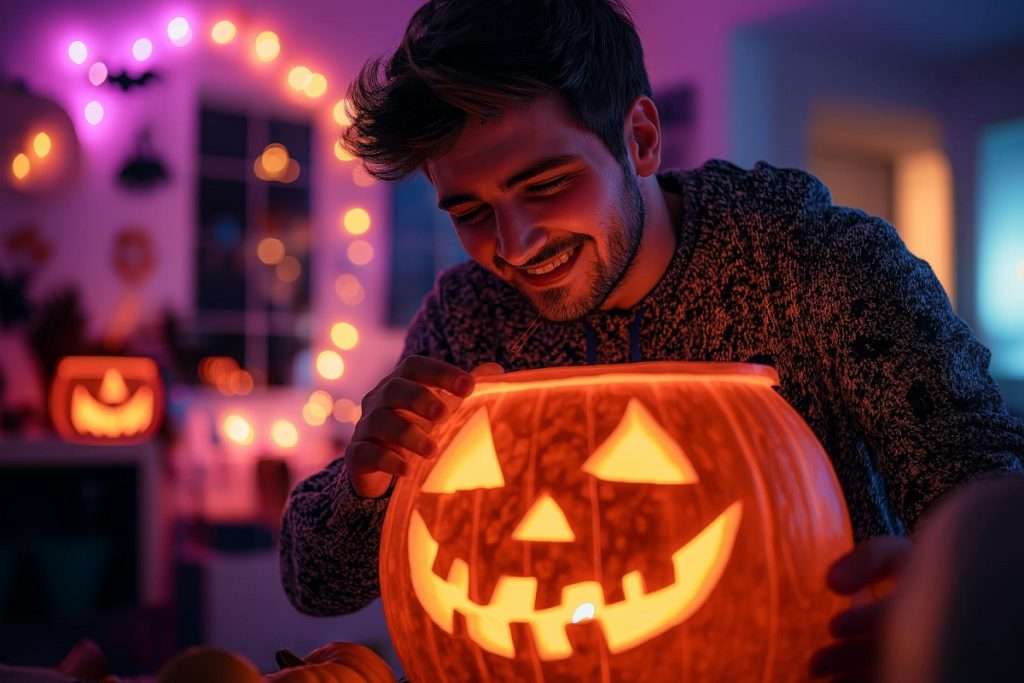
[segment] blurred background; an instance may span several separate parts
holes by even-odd
[[[0,6],[0,662],[52,665],[83,635],[98,641],[119,673],[148,672],[189,644],[207,643],[241,652],[268,671],[279,647],[302,652],[332,639],[365,642],[394,662],[379,604],[348,618],[314,619],[293,611],[280,588],[276,549],[280,513],[290,486],[341,452],[359,416],[359,400],[396,361],[406,326],[438,271],[465,258],[445,215],[435,210],[431,186],[420,177],[393,184],[376,182],[335,143],[346,123],[346,85],[366,59],[393,51],[417,0],[37,0]],[[812,170],[831,187],[836,203],[862,208],[893,222],[912,251],[929,262],[960,314],[992,351],[992,371],[1013,411],[1024,416],[1024,4],[1018,1],[631,0],[665,127],[665,167],[691,167],[717,156],[749,167],[759,160]]]

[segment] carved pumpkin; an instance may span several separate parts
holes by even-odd
[[[152,359],[139,357],[99,357],[74,356],[62,359],[58,365],[50,396],[50,411],[53,422],[59,434],[66,440],[89,443],[134,443],[148,438],[159,426],[163,408],[163,393],[157,366]]]
[[[843,497],[825,452],[797,413],[771,388],[779,382],[774,369],[756,365],[667,362],[526,371],[479,379],[475,391],[437,432],[438,456],[416,462],[394,489],[383,530],[379,569],[386,619],[407,674],[412,681],[542,680],[615,681],[705,680],[710,681],[803,680],[811,652],[828,641],[827,620],[843,603],[826,590],[824,576],[830,562],[853,546]]]

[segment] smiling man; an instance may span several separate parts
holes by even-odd
[[[442,274],[409,328],[401,363],[363,399],[363,414],[345,455],[295,489],[283,522],[282,569],[285,588],[298,609],[321,615],[359,610],[378,595],[377,549],[390,488],[411,459],[435,455],[430,428],[472,390],[474,373],[553,366],[662,360],[752,361],[773,364],[781,377],[779,392],[805,418],[828,452],[844,489],[859,548],[829,576],[833,589],[850,594],[885,578],[904,561],[910,544],[902,537],[935,501],[963,482],[994,473],[1021,470],[1024,425],[1010,417],[987,370],[989,355],[954,312],[928,265],[908,252],[891,226],[858,210],[833,206],[827,189],[811,175],[761,164],[749,171],[715,160],[695,170],[660,170],[661,130],[637,35],[623,6],[614,0],[434,0],[415,12],[399,48],[389,59],[368,64],[352,88],[353,121],[345,142],[381,179],[425,172],[472,260]],[[850,672],[864,663],[884,602],[848,613],[835,627],[841,640],[814,660],[818,674]]]

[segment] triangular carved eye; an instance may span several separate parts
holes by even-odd
[[[502,488],[505,484],[493,441],[487,409],[482,407],[469,418],[441,455],[422,487],[422,491],[428,493],[451,493],[464,490]]]
[[[513,532],[512,539],[520,541],[545,542],[575,542],[575,536],[561,508],[549,494],[545,493],[538,498]]]
[[[614,431],[609,436],[589,457],[581,469],[602,480],[637,483],[672,484],[690,484],[698,482],[698,476],[692,464],[679,445],[658,423],[639,400],[631,399]]]

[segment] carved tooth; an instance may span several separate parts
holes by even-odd
[[[515,649],[510,628],[508,622],[480,614],[466,615],[465,620],[468,634],[475,643],[487,651],[508,658],[515,658]]]

